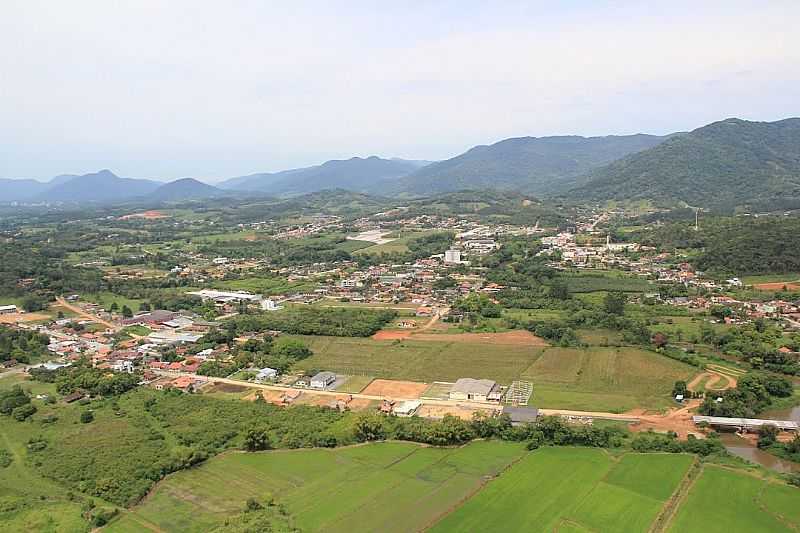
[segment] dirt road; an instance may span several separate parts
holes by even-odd
[[[71,304],[59,296],[56,301],[60,306],[65,308],[88,320],[101,324],[115,331],[119,329],[119,326],[91,314],[87,312],[78,306]]]
[[[347,395],[355,399],[376,400],[391,399],[397,401],[414,401],[420,399],[415,397],[403,398],[394,396],[390,398],[386,396],[375,394],[347,393],[326,390],[310,389],[299,389],[280,385],[260,384],[229,379],[204,376],[197,376],[193,374],[171,371],[157,370],[156,373],[160,375],[174,377],[186,376],[193,377],[215,383],[221,383],[264,390],[277,391],[293,391],[302,390],[316,395],[331,396],[335,397]],[[640,420],[639,415],[597,412],[551,409],[540,409],[540,413],[547,416],[558,415],[593,418],[631,422],[636,422]],[[424,399],[423,404],[450,406],[457,406],[472,407],[477,409],[498,408],[501,405],[475,402],[438,399]]]

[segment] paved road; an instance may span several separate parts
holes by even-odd
[[[349,395],[356,399],[377,400],[390,399],[386,396],[361,394],[362,393],[346,393],[333,391],[312,389],[299,389],[287,386],[271,384],[260,384],[229,379],[203,376],[198,376],[194,374],[180,372],[157,370],[156,374],[173,377],[187,376],[203,379],[215,383],[221,383],[265,390],[282,391],[302,390],[319,395],[337,397]],[[613,413],[550,409],[539,409],[540,413],[544,415],[559,415],[594,418],[630,422],[636,422],[640,420],[640,416]],[[496,407],[498,404],[489,404],[477,402],[463,401],[391,397],[394,401],[418,400],[425,404],[479,408]]]

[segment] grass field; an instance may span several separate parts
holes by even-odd
[[[671,405],[670,393],[675,381],[689,378],[696,373],[692,367],[648,351],[630,347],[611,348],[595,347],[585,349],[552,347],[544,350],[533,364],[521,374],[522,378],[532,381],[534,385],[533,403],[539,407],[621,412],[638,407],[649,409],[662,409]]]
[[[495,476],[525,452],[522,445],[493,441],[473,442],[462,448],[428,448],[413,444],[394,442],[329,450],[325,449],[256,453],[229,453],[211,460],[202,466],[170,476],[139,506],[105,529],[111,533],[141,531],[143,523],[164,531],[208,531],[227,517],[241,511],[250,496],[262,500],[272,495],[293,515],[294,525],[304,531],[357,532],[384,531],[416,531],[435,521],[441,513],[454,506],[480,487],[485,476]]]
[[[358,249],[355,253],[356,255],[363,254],[369,254],[392,253],[396,252],[403,253],[409,251],[408,243],[417,238],[432,234],[438,232],[435,230],[430,230],[426,231],[417,231],[401,232],[396,239],[388,243],[368,246]]]
[[[493,530],[529,532],[538,531],[591,531],[642,532],[647,531],[661,509],[677,487],[693,460],[692,456],[659,454],[626,454],[618,463],[603,450],[579,448],[543,448],[528,455],[498,478],[489,483],[484,489],[434,526],[432,532],[486,531]]]
[[[700,532],[704,533],[745,531],[751,533],[764,532],[791,531],[790,524],[797,530],[800,525],[800,490],[784,485],[775,485],[756,477],[715,466],[706,466],[698,479],[696,479],[667,531],[684,533]]]
[[[539,347],[413,340],[379,341],[367,338],[302,337],[313,351],[313,356],[298,363],[297,367],[304,370],[325,369],[344,374],[368,375],[383,378],[430,382],[435,381],[454,381],[462,377],[487,378],[506,384],[521,377],[534,383],[533,403],[538,407],[622,412],[633,408],[662,409],[671,405],[670,393],[675,381],[688,379],[696,373],[692,367],[657,354],[631,347],[612,348],[592,347],[586,349],[544,348]]]
[[[40,427],[29,422],[20,423],[2,415],[0,419],[0,448],[9,452],[13,458],[11,464],[4,468],[0,467],[0,530],[11,532],[37,532],[60,533],[83,532],[88,530],[88,523],[81,517],[81,503],[69,500],[66,490],[57,484],[45,478],[28,466],[26,444],[29,439],[41,433]],[[30,383],[18,375],[0,377],[0,389],[5,390],[17,384],[34,394],[45,393],[54,393],[56,387],[52,384]],[[41,403],[34,399],[34,404],[41,408]]]
[[[474,377],[488,378],[507,383],[516,378],[535,361],[542,349],[525,346],[493,346],[448,342],[404,340],[400,341],[380,341],[369,338],[353,338],[309,336],[302,338],[314,352],[313,356],[298,363],[298,368],[334,370],[344,374],[366,374],[384,378],[424,381],[455,381],[467,371]]]
[[[249,277],[247,278],[223,281],[217,282],[212,285],[216,288],[226,290],[238,290],[264,294],[267,295],[279,295],[291,292],[313,290],[318,285],[313,282],[289,282],[285,279],[277,277]]]

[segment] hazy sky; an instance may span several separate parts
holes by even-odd
[[[569,134],[595,135],[686,130],[729,116],[768,121],[800,114],[800,1],[676,0],[668,2],[614,1],[483,1],[355,2],[154,0],[0,0],[0,177],[48,178],[59,173],[83,173],[107,167],[124,176],[168,179],[183,177],[217,178],[314,164],[328,159],[372,155],[438,160],[511,136]]]

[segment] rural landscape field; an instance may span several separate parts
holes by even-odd
[[[544,2],[195,2],[184,0],[129,2],[4,1],[0,10],[0,354],[0,533],[512,533],[709,533],[800,532],[800,41],[800,1]]]

